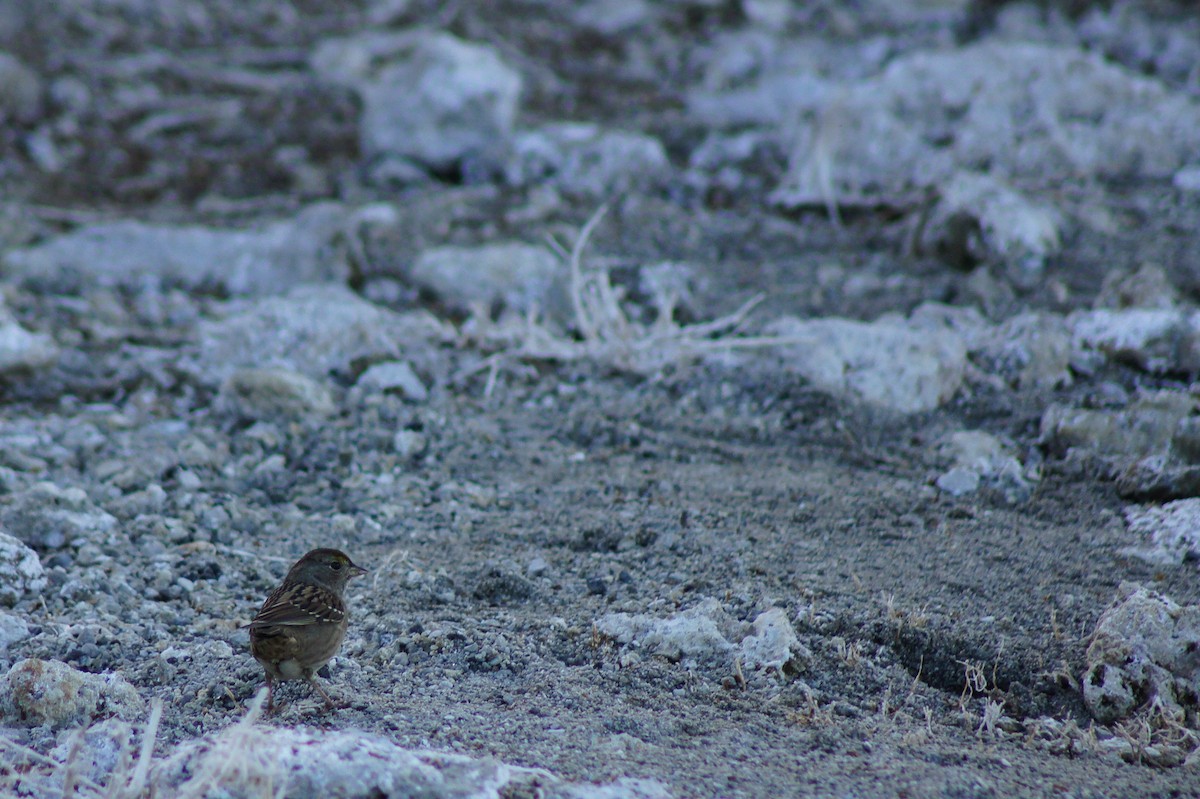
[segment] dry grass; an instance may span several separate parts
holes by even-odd
[[[264,688],[255,696],[243,718],[217,735],[197,753],[184,749],[166,758],[154,759],[153,751],[163,710],[162,700],[154,700],[134,758],[132,725],[120,724],[113,733],[119,752],[117,765],[101,785],[84,775],[92,767],[88,756],[84,729],[75,730],[70,736],[65,761],[59,761],[2,737],[0,743],[8,768],[0,778],[0,795],[60,795],[65,799],[138,799],[160,795],[155,786],[154,773],[178,758],[186,758],[187,779],[175,787],[171,795],[180,799],[203,799],[208,796],[223,795],[234,787],[238,796],[282,799],[286,786],[286,767],[268,741],[269,731],[257,725],[262,715],[267,692]]]
[[[682,325],[674,320],[678,297],[663,293],[653,298],[655,313],[653,321],[647,324],[632,319],[623,306],[623,291],[612,284],[607,268],[584,269],[583,253],[594,231],[607,210],[604,205],[586,222],[570,252],[558,247],[570,269],[569,291],[576,337],[570,337],[553,331],[533,314],[521,320],[493,322],[481,314],[474,317],[473,341],[485,349],[496,350],[491,356],[456,376],[458,382],[484,370],[488,373],[484,396],[491,395],[500,369],[516,361],[591,362],[643,376],[653,376],[665,368],[707,353],[743,348],[777,347],[798,342],[791,337],[756,337],[737,335],[737,330],[754,307],[764,298],[756,296],[732,313],[708,322]]]
[[[12,771],[0,778],[0,789],[11,789],[15,795],[26,795],[32,785],[61,786],[61,796],[65,799],[138,799],[149,794],[148,780],[153,762],[153,749],[163,710],[162,700],[153,700],[136,760],[132,759],[129,745],[132,735],[132,726],[123,723],[116,731],[120,754],[118,763],[104,784],[99,784],[84,776],[90,765],[84,760],[85,730],[79,729],[70,734],[66,762],[58,761],[0,736],[0,747],[13,754]]]
[[[286,786],[286,765],[279,759],[277,750],[269,744],[269,731],[255,724],[262,717],[267,691],[262,688],[250,703],[246,715],[236,723],[218,734],[203,752],[189,760],[188,768],[193,775],[179,786],[175,795],[179,799],[203,799],[216,789],[228,790],[232,786],[238,787],[238,795],[277,799],[283,799]]]

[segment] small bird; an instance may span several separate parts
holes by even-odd
[[[321,548],[308,552],[292,566],[281,584],[267,598],[249,626],[250,645],[253,656],[264,667],[268,692],[268,714],[274,711],[273,686],[275,681],[304,680],[325,698],[327,709],[333,709],[335,704],[326,691],[315,680],[315,673],[335,655],[342,644],[348,623],[348,611],[342,595],[349,580],[368,571],[353,563],[347,555],[337,549]]]

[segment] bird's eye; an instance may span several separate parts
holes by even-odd
[[[343,565],[341,562],[334,561],[336,562],[331,563],[330,566],[333,570],[338,571],[342,569]]]

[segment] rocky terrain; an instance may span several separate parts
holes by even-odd
[[[455,3],[414,0],[0,0],[0,794],[22,797],[782,797],[1178,797],[1200,794],[1200,251],[1200,19],[1187,3],[707,0]],[[348,639],[320,680],[344,706],[330,714],[304,684],[286,684],[270,717],[244,626],[293,561],[313,546],[338,546],[371,572],[351,585]]]

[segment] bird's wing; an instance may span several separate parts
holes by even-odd
[[[336,594],[319,586],[300,584],[284,585],[272,593],[249,625],[252,630],[272,626],[299,626],[317,624],[334,624],[342,622],[346,615],[344,604]]]

